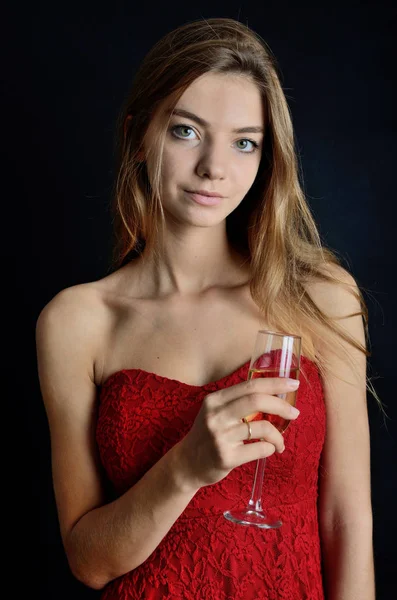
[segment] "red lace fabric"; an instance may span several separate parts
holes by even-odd
[[[267,459],[262,499],[263,507],[270,517],[281,518],[283,526],[276,530],[265,530],[233,524],[222,517],[225,510],[244,506],[249,499],[254,475],[255,461],[234,469],[219,483],[201,488],[158,546],[142,565],[109,583],[103,590],[102,600],[150,599],[223,600],[324,600],[317,512],[319,462],[325,436],[325,410],[321,378],[317,366],[305,357],[301,358],[301,373],[296,405],[301,411],[297,420],[292,422],[284,434],[286,450],[281,454],[274,454]],[[126,369],[112,374],[100,388],[97,439],[102,463],[117,495],[121,495],[137,482],[170,448],[187,434],[198,412],[203,399],[209,392],[247,380],[248,362],[226,377],[202,386],[193,386],[138,369]]]

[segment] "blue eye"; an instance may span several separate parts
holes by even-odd
[[[243,140],[239,140],[238,143],[241,142],[247,142],[253,145],[254,148],[255,149],[250,152],[247,153],[252,153],[256,151],[258,149],[259,145],[258,143],[252,140],[246,139],[241,139]]]
[[[193,131],[190,127],[182,125],[178,125],[174,127],[173,127],[171,131],[173,132],[178,129],[184,130],[188,130]],[[182,137],[184,137],[183,135]]]
[[[189,140],[194,139],[183,135],[177,135],[175,132],[178,130],[188,130],[192,132],[194,131],[192,127],[181,124],[171,127],[171,132],[176,138],[181,139],[187,139]],[[248,154],[252,154],[258,150],[259,144],[253,140],[244,138],[237,141],[237,143],[243,142],[248,143],[252,145],[253,149],[249,151],[240,148],[241,152]]]

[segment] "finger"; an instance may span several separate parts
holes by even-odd
[[[277,452],[282,452],[285,447],[284,439],[281,433],[269,422],[265,420],[260,421],[255,421],[249,422],[251,433],[251,438],[249,438],[249,428],[247,423],[238,424],[228,430],[225,436],[230,442],[241,442],[250,439],[258,439],[263,440],[272,444],[275,446]]]
[[[266,441],[259,441],[249,444],[245,444],[237,448],[235,454],[234,458],[234,462],[235,466],[239,466],[248,462],[256,460],[260,458],[266,458],[270,456],[275,453],[276,448],[273,444]]]
[[[254,394],[280,394],[290,392],[299,388],[299,380],[277,377],[279,378],[259,378],[247,381],[218,390],[207,396],[207,399],[212,408],[216,408],[225,405],[239,397]]]
[[[262,413],[267,413],[279,416],[286,419],[296,419],[299,413],[295,413],[294,407],[285,400],[276,396],[264,394],[252,394],[249,396],[244,396],[236,400],[231,402],[225,407],[219,410],[218,416],[221,416],[224,424],[231,425],[242,420],[242,418],[257,412]]]

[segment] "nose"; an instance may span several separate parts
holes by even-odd
[[[213,142],[205,145],[199,158],[197,166],[197,174],[201,177],[207,177],[210,179],[224,179],[226,174],[227,161],[225,148],[223,142],[223,148],[219,147],[222,145]]]

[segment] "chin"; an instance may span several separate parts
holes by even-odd
[[[190,211],[188,215],[186,212],[180,213],[167,211],[165,215],[169,217],[171,223],[176,224],[179,226],[194,227],[216,227],[226,220],[226,216],[218,214],[208,214],[204,213],[200,210]]]

